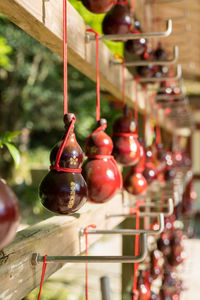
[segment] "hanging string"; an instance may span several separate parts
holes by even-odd
[[[132,0],[131,3],[131,10],[134,15],[135,9],[135,0]]]
[[[125,67],[124,62],[125,64],[125,59],[121,56],[119,54],[115,54],[114,57],[114,58],[118,59],[122,62],[121,66],[122,66],[121,72],[122,78],[121,76],[122,86],[122,108],[124,108],[125,104]]]
[[[68,113],[68,82],[67,78],[68,74],[67,59],[67,0],[63,0],[63,105],[64,115]]]
[[[38,300],[40,300],[42,289],[42,288],[44,281],[47,264],[46,261],[47,255],[44,256],[43,265],[42,272],[40,286],[38,297]]]
[[[132,290],[133,300],[137,300],[137,272],[139,264],[140,263],[134,263],[133,276],[133,283]],[[140,220],[139,216],[140,212],[139,207],[142,203],[141,201],[137,201],[136,204],[136,208],[134,209],[130,209],[130,213],[132,214],[136,214],[136,230],[139,230],[140,224],[139,220]],[[136,256],[139,255],[139,235],[138,233],[135,237],[135,251],[134,255]]]
[[[100,84],[99,67],[99,34],[98,32],[94,30],[89,28],[88,30],[87,28],[87,32],[91,32],[95,34],[96,38],[96,121],[98,122],[100,119]]]
[[[55,164],[52,166],[50,166],[50,170],[56,170],[58,172],[78,173],[81,173],[82,169],[80,168],[75,169],[60,167],[59,162],[60,164],[60,159],[62,154],[67,141],[70,133],[74,126],[76,119],[75,121],[75,117],[73,117],[67,132],[60,146],[56,155]]]
[[[144,142],[146,142],[146,129],[147,113],[147,87],[145,84],[143,87],[144,100],[144,104],[145,108],[144,106],[143,122],[143,132]]]
[[[138,86],[138,82],[140,81],[140,77],[138,76],[136,76],[135,79],[135,102],[134,113],[134,117],[136,124],[137,128],[136,126],[136,132],[138,132],[138,123],[137,125],[138,121],[138,88],[137,90]]]
[[[162,143],[161,136],[160,119],[159,121],[159,109],[157,106],[156,121],[156,144],[160,144]]]
[[[87,226],[86,226],[84,230],[85,236],[85,254],[87,257],[88,253],[88,229],[91,228],[96,228],[96,225],[92,224]],[[88,300],[88,265],[86,262],[85,269],[85,296],[86,300]]]

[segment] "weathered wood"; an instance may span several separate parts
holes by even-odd
[[[79,239],[79,229],[90,224],[95,224],[100,229],[111,229],[123,221],[123,218],[112,218],[106,219],[106,214],[115,212],[120,214],[123,210],[121,194],[117,194],[112,200],[105,204],[98,205],[90,204],[86,205],[80,214],[78,213],[72,216],[59,216],[53,217],[19,232],[14,242],[0,253],[0,300],[20,300],[39,284],[41,276],[42,264],[35,266],[31,266],[31,257],[33,252],[37,252],[43,255],[77,255],[85,250],[85,242],[84,238]],[[46,279],[63,265],[56,263],[47,265]],[[88,239],[89,246],[101,237],[98,235],[90,235]]]

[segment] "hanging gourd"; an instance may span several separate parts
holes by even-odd
[[[58,142],[53,148],[50,155],[50,163],[51,161],[50,171],[44,178],[41,183],[39,188],[39,192],[42,204],[49,210],[55,213],[68,215],[75,212],[80,209],[87,199],[87,186],[81,174],[81,167],[83,160],[83,154],[81,149],[76,140],[74,132],[75,117],[74,114],[69,114],[67,107],[67,2],[64,0],[63,3],[64,16],[63,23],[63,56],[64,78],[63,82],[64,84],[64,117],[65,129],[66,131],[62,141]]]
[[[138,141],[137,126],[136,122],[133,117],[131,109],[125,104],[125,79],[124,70],[125,72],[124,65],[124,59],[118,56],[122,61],[122,97],[123,115],[118,118],[114,123],[113,128],[113,143],[114,145],[113,154],[117,162],[124,166],[131,166],[135,165],[139,162],[140,156],[140,146]]]
[[[147,43],[146,39],[142,38],[138,39],[128,40],[125,44],[125,49],[131,54],[139,56],[143,55],[145,51]],[[142,32],[141,31],[140,24],[138,20],[135,20],[134,25],[134,30],[132,30],[133,35],[134,34],[138,34]]]
[[[148,276],[147,271],[140,271],[139,273],[137,285],[137,289],[139,293],[138,300],[149,300],[150,298],[150,293],[151,295],[150,288],[150,284]]]
[[[140,157],[139,162],[135,165],[137,166],[132,167],[128,174],[126,176],[124,182],[124,187],[130,194],[135,195],[143,194],[147,189],[148,188],[148,184],[143,174],[146,158],[145,152],[144,145],[142,141],[140,141]],[[135,92],[136,96],[135,103],[135,117],[134,117],[137,124],[138,116],[138,109],[137,104],[138,100],[137,93],[137,82],[135,82]]]
[[[162,252],[156,249],[152,251],[150,255],[150,272],[152,280],[154,280],[161,276],[162,274],[163,257],[163,256]]]
[[[117,2],[117,0],[81,0],[82,4],[90,11],[93,13],[98,14],[106,13],[112,9],[113,7]]]
[[[98,39],[98,33],[91,29],[87,30],[96,34],[96,68],[97,84],[96,89],[97,93],[96,110],[97,129],[93,132],[90,135],[86,141],[85,148],[85,153],[88,158],[83,166],[83,174],[88,186],[88,199],[93,202],[98,203],[103,203],[107,201],[121,188],[122,184],[122,177],[116,162],[114,158],[111,154],[113,149],[113,143],[111,138],[104,132],[107,126],[107,121],[104,119],[100,119],[100,91],[99,68],[99,59],[98,50],[99,46]]]
[[[133,25],[133,23],[130,11],[128,7],[128,1],[126,1],[118,0],[117,3],[112,10],[109,11],[104,18],[102,25],[102,30],[104,34],[125,34],[130,33]]]
[[[20,220],[19,211],[18,201],[15,195],[2,178],[0,178],[0,250],[1,250],[9,244],[14,239],[19,223]]]

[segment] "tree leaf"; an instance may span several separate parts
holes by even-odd
[[[19,165],[20,161],[20,152],[18,150],[13,144],[7,142],[5,143],[4,143],[7,147],[15,163],[15,164],[16,169]]]
[[[0,138],[0,147],[7,142],[11,142],[10,141],[21,133],[21,131],[17,131],[9,132],[11,131],[7,131],[1,135]]]

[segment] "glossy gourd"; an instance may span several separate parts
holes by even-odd
[[[55,213],[62,214],[70,214],[75,212],[83,206],[87,199],[87,187],[84,179],[81,173],[70,172],[66,172],[54,170],[50,170],[48,174],[44,178],[41,182],[39,190],[41,201],[44,207],[51,211]],[[76,140],[74,132],[72,127],[69,133],[68,139],[63,150],[60,160],[59,165],[62,168],[77,169],[81,168],[83,160],[83,154],[82,150]],[[51,166],[55,165],[56,156],[62,142],[63,141],[59,141],[53,148],[51,152],[50,157]],[[64,119],[66,132],[67,132],[71,123],[73,118],[76,117],[72,114],[67,114]]]
[[[81,0],[82,4],[90,11],[93,13],[98,14],[106,13],[112,9],[113,7],[117,2],[117,0]]]

